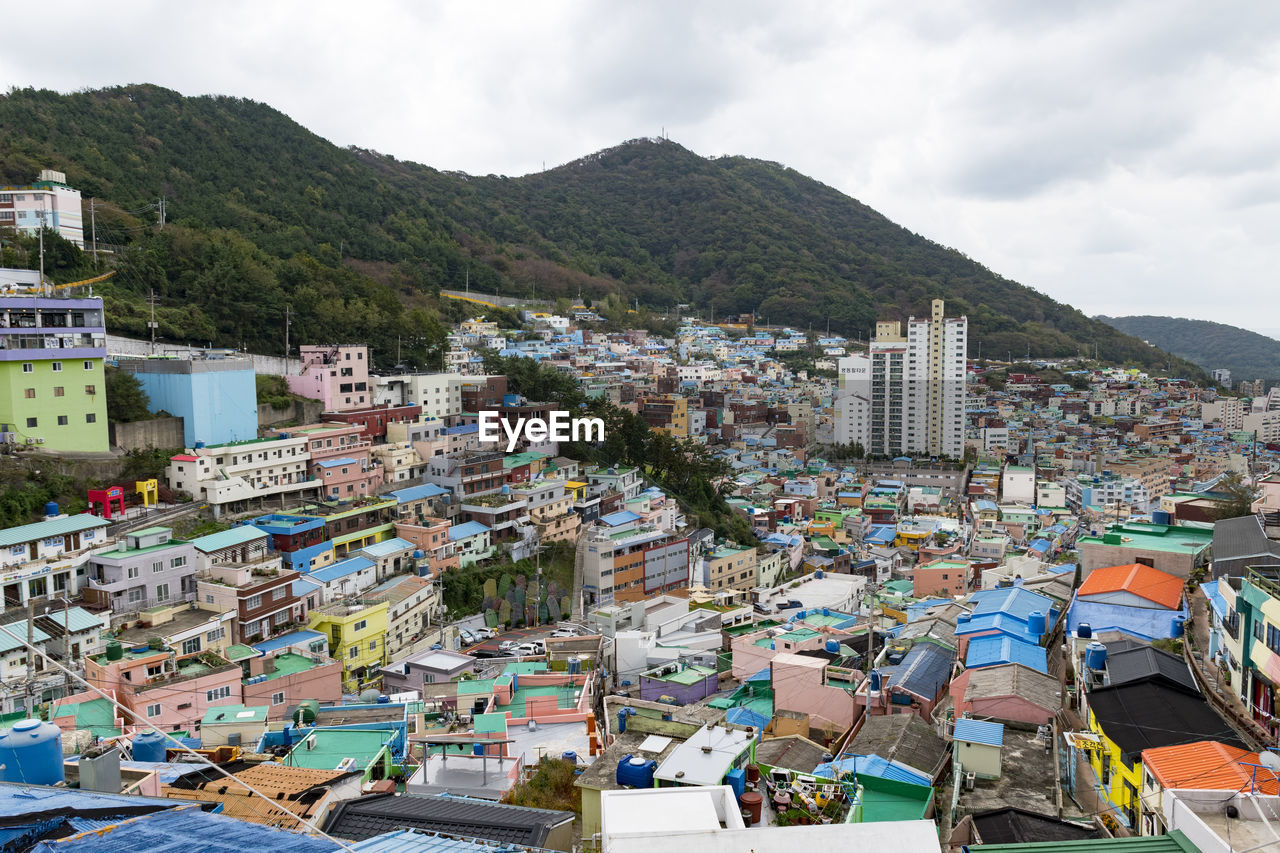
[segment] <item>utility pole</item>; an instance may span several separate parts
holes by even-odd
[[[150,308],[150,319],[148,323],[150,331],[150,351],[154,356],[155,350],[155,341],[157,324],[155,320],[155,312],[156,298],[153,289],[149,291],[148,301]]]
[[[30,595],[28,589],[26,626],[27,634],[26,677],[27,709],[34,716],[33,700],[35,687],[34,680],[34,600]]]
[[[166,216],[165,206],[166,202],[165,197],[162,195],[158,202],[158,218],[159,228],[162,230],[165,224]]]
[[[39,230],[39,263],[40,285],[40,293],[44,292],[45,283],[44,260],[44,239],[45,221],[46,215],[44,207],[44,202],[42,197],[42,205],[39,214],[40,223]]]
[[[91,223],[92,245],[92,249],[95,267],[98,265],[98,250],[96,238],[96,198],[90,198]]]
[[[285,336],[284,355],[286,360],[288,359],[290,351],[290,318],[291,306],[286,303],[285,316]]]

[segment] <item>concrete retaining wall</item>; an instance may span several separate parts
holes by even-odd
[[[283,410],[277,410],[269,404],[262,404],[257,407],[258,425],[260,429],[267,428],[287,423],[310,424],[318,422],[323,411],[323,402],[316,400],[294,400],[292,406]]]
[[[253,360],[255,374],[284,376],[291,375],[300,375],[302,368],[300,360],[259,354],[244,354]],[[107,353],[112,356],[127,356],[144,357],[152,353],[150,341],[134,339],[115,335],[107,335]],[[203,353],[207,348],[194,347],[169,343],[156,343],[154,352],[158,355],[167,355],[188,356],[192,353]]]
[[[109,439],[112,446],[127,450],[152,448],[171,449],[184,447],[184,419],[180,417],[162,417],[146,420],[109,425]]]

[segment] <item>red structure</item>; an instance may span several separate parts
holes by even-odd
[[[100,517],[108,520],[112,518],[112,503],[118,503],[118,514],[123,516],[125,512],[125,499],[123,487],[118,486],[112,486],[106,489],[88,490],[89,513],[93,513],[96,506],[101,506]]]

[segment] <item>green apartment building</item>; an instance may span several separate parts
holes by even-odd
[[[61,452],[107,452],[109,448],[104,369],[105,345],[105,324],[102,298],[45,297],[33,294],[0,296],[0,441]]]

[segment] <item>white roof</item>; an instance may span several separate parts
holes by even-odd
[[[699,785],[710,786],[722,784],[724,776],[732,768],[733,760],[749,746],[751,738],[745,731],[731,730],[719,727],[705,726],[673,750],[657,769],[654,778],[686,785]]]
[[[914,853],[940,853],[941,849],[937,835],[937,827],[932,821],[914,820],[864,823],[777,827],[671,833],[664,827],[664,821],[653,821],[650,833],[610,837],[609,853],[652,853],[657,842],[664,853],[742,853],[749,850],[753,853],[795,853],[799,850],[908,850]]]

